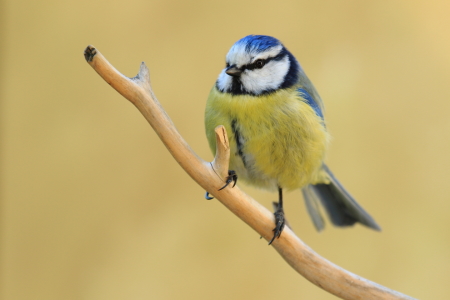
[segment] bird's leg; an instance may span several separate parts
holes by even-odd
[[[276,239],[274,238],[279,238],[283,230],[286,223],[284,215],[283,205],[282,188],[280,187],[278,188],[279,194],[279,199],[276,211],[274,212],[275,218],[275,228],[273,229],[274,235],[272,239],[270,240],[269,245]]]
[[[219,191],[223,189],[228,186],[231,182],[234,182],[232,187],[234,187],[236,185],[238,177],[235,171],[233,170],[229,170],[228,172],[228,176],[226,177],[226,181],[225,185],[221,188],[220,187]],[[206,200],[211,200],[215,198],[209,195],[209,192],[206,192],[205,197]]]
[[[278,209],[279,203],[277,202],[272,202],[272,206],[274,211],[276,211]],[[290,225],[288,220],[286,216],[285,217],[285,227],[287,227],[291,229],[292,231],[292,227]]]

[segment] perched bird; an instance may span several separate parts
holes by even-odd
[[[302,189],[307,209],[317,230],[324,229],[324,223],[319,208],[319,202],[323,205],[332,223],[337,226],[350,226],[357,222],[376,230],[381,230],[374,220],[354,199],[343,187],[324,163],[330,137],[324,120],[322,100],[300,65],[295,58],[280,41],[273,37],[261,35],[249,35],[236,42],[229,51],[226,57],[226,64],[210,93],[206,104],[205,121],[206,133],[210,147],[214,154],[216,149],[214,128],[219,125],[225,126],[230,139],[231,152],[229,177],[225,186],[238,178],[254,186],[273,191],[278,191],[279,199],[276,206],[274,235],[269,245],[280,235],[285,225],[282,190]]]

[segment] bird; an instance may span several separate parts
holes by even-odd
[[[315,227],[319,231],[324,230],[324,221],[319,206],[322,205],[333,225],[340,227],[351,226],[358,222],[377,231],[382,230],[375,221],[356,201],[336,178],[324,162],[330,141],[330,135],[325,121],[323,101],[293,54],[276,38],[265,35],[249,35],[240,39],[232,46],[227,54],[225,67],[220,73],[207,99],[205,113],[205,125],[207,140],[214,155],[216,150],[215,128],[220,125],[224,126],[229,136],[230,153],[229,174],[222,189],[238,179],[250,185],[270,191],[278,193],[278,202],[274,202],[275,227],[269,245],[280,236],[286,224],[286,220],[283,207],[283,191],[301,190],[309,214]],[[212,199],[207,191],[206,198]]]

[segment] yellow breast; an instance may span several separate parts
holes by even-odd
[[[214,128],[219,125],[224,125],[229,136],[231,150],[230,169],[235,170],[239,178],[255,186],[275,191],[278,187],[289,190],[300,188],[308,184],[323,182],[324,179],[320,171],[328,144],[329,136],[321,118],[314,111],[296,92],[296,88],[280,90],[269,95],[260,96],[240,95],[234,96],[230,94],[219,92],[215,87],[211,90],[206,106],[205,119],[206,133],[211,149],[215,154],[215,141]]]

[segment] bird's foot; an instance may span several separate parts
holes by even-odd
[[[226,177],[226,181],[225,185],[221,188],[220,187],[219,191],[223,189],[228,186],[232,181],[233,183],[233,187],[236,185],[237,181],[237,175],[234,170],[229,170],[228,172],[228,176]],[[209,192],[206,192],[205,197],[206,200],[211,200],[215,198],[211,196],[210,196]]]
[[[215,198],[211,196],[210,196],[209,192],[206,191],[205,198],[207,200],[211,200]]]
[[[226,178],[226,183],[222,188],[218,189],[221,190],[228,186],[232,181],[233,183],[233,188],[236,185],[238,177],[237,176],[236,172],[233,170],[229,170],[228,172],[228,176]]]
[[[273,228],[274,235],[272,239],[270,240],[269,244],[270,246],[275,239],[275,238],[279,238],[285,226],[286,222],[284,214],[284,211],[282,207],[278,207],[274,214],[275,216],[275,223],[276,225],[274,229]]]

